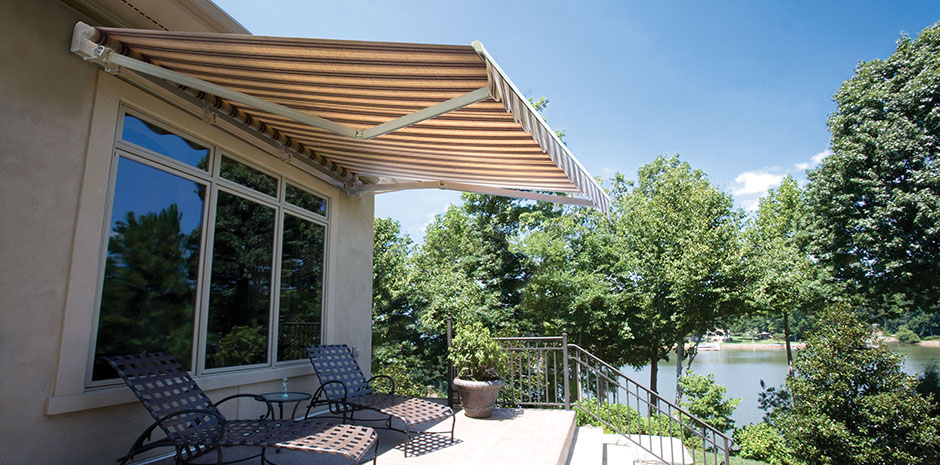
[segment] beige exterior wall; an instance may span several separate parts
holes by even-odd
[[[73,25],[89,19],[53,0],[35,0],[26,2],[0,2],[0,265],[0,410],[5,421],[0,422],[0,464],[45,463],[110,464],[126,450],[151,419],[125,387],[86,389],[84,385],[96,309],[95,293],[100,272],[111,153],[119,106],[127,105],[207,140],[326,196],[330,200],[324,316],[324,342],[357,346],[363,368],[369,367],[371,347],[371,294],[373,197],[352,198],[250,144],[87,64],[68,51]],[[289,366],[218,374],[196,379],[215,400],[237,392],[279,391],[281,376],[289,376],[291,390],[313,391],[316,387],[309,362]],[[223,407],[224,414],[245,416],[260,410],[252,401]]]

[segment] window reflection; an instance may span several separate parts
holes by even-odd
[[[212,368],[263,363],[267,362],[268,332],[268,318],[270,307],[275,217],[272,209],[240,197],[221,191],[218,195],[212,259],[205,368]]]
[[[176,160],[206,171],[209,149],[155,125],[129,114],[125,114],[122,133],[122,139],[155,152],[165,155]]]
[[[287,214],[284,219],[281,265],[281,276],[279,310],[278,361],[302,359],[306,357],[305,346],[320,343],[320,330],[322,295],[323,261],[325,228],[321,225]]]
[[[276,178],[241,163],[235,161],[223,156],[221,160],[220,173],[223,178],[230,180],[257,191],[273,197],[277,197],[277,190],[278,182]]]
[[[285,194],[285,200],[289,203],[315,213],[326,216],[326,200],[295,187],[287,183]]]
[[[102,356],[167,350],[189,369],[193,342],[192,338],[205,188],[199,184],[122,157],[118,165],[98,326],[93,380],[108,379],[118,376],[106,364],[96,362]]]

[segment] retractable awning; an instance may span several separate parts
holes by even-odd
[[[352,193],[435,187],[595,206],[606,212],[610,200],[585,169],[525,99],[479,42],[466,46],[367,42],[106,28],[95,28],[78,22],[73,33],[72,51],[108,69],[126,69],[164,83],[172,83],[173,90],[220,116],[274,142],[283,149],[299,155]],[[582,197],[549,195],[541,192],[578,194]]]

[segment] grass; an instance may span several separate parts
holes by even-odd
[[[734,456],[730,456],[730,465],[770,465],[765,462],[756,460],[746,459]],[[696,450],[693,452],[694,458],[694,463],[699,464],[714,464],[714,454],[709,453],[707,457],[707,462],[705,461],[706,457],[700,450]],[[718,457],[719,464],[723,459],[723,457]]]

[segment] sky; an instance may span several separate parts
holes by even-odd
[[[939,1],[624,1],[410,1],[349,0],[303,1],[215,0],[219,5],[255,35],[403,42],[465,44],[479,39],[526,97],[548,97],[551,103],[543,115],[553,129],[565,130],[568,147],[592,175],[608,179],[617,171],[635,180],[637,169],[661,154],[680,154],[681,159],[706,172],[712,183],[735,197],[736,206],[752,212],[761,197],[788,174],[805,183],[806,173],[827,156],[830,135],[825,122],[835,108],[832,96],[860,62],[889,57],[901,33],[913,36],[940,19]],[[459,204],[459,192],[423,190],[376,195],[375,216],[395,218],[415,241],[421,244],[426,226],[450,204]]]

